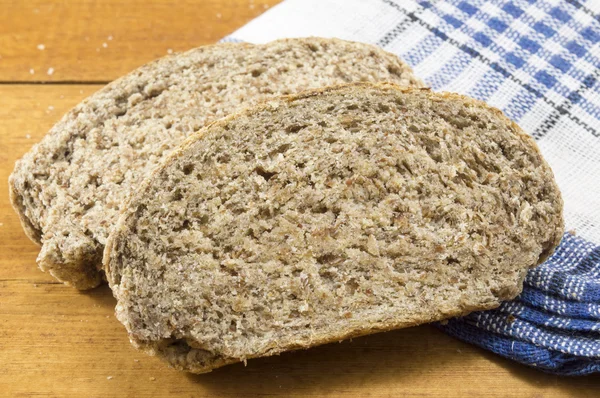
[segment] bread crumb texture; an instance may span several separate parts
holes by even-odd
[[[202,373],[225,364],[370,333],[424,323],[493,307],[519,294],[526,271],[546,258],[558,243],[563,229],[561,197],[551,172],[532,139],[496,109],[464,96],[388,85],[356,84],[271,101],[216,122],[192,137],[147,179],[124,212],[106,248],[105,263],[111,286],[118,301],[117,314],[136,346],[166,359],[175,368]]]
[[[80,289],[92,288],[102,282],[101,255],[108,235],[116,221],[122,205],[143,179],[160,161],[188,136],[209,122],[226,115],[238,108],[272,96],[294,93],[307,89],[356,81],[389,81],[404,85],[423,85],[413,75],[410,68],[396,57],[374,46],[334,39],[307,38],[282,40],[263,45],[235,44],[228,43],[199,48],[174,56],[169,56],[147,65],[112,83],[75,107],[28,153],[17,163],[10,179],[11,200],[29,237],[42,246],[38,259],[39,266],[59,280],[67,282]]]

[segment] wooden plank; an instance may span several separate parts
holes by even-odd
[[[67,81],[108,82],[151,60],[166,55],[168,51],[182,51],[202,45],[214,43],[279,2],[280,0],[189,0],[175,2],[160,0],[30,0],[26,1],[0,0],[0,82],[21,81],[63,82]]]
[[[113,316],[115,302],[107,286],[83,294],[58,283],[36,268],[35,259],[38,248],[26,239],[5,195],[0,197],[0,396],[120,396],[141,397],[179,395],[199,397],[328,396],[375,397],[379,396],[460,397],[466,396],[489,397],[598,397],[600,379],[596,377],[561,378],[524,367],[448,337],[429,325],[376,335],[280,356],[249,361],[247,367],[242,364],[232,365],[205,375],[187,375],[168,368],[160,361],[135,350],[130,346],[124,329]],[[7,192],[7,179],[15,160],[25,152],[72,106],[102,86],[96,85],[1,85],[0,93],[0,192]]]

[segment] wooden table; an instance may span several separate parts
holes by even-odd
[[[350,396],[535,397],[600,397],[600,377],[562,378],[541,373],[455,340],[428,326],[419,327],[371,336],[303,351],[226,367],[205,375],[189,375],[169,369],[157,359],[136,351],[130,346],[124,329],[112,315],[115,302],[107,286],[83,294],[59,283],[37,269],[35,262],[38,248],[26,238],[8,201],[7,179],[15,160],[30,148],[67,110],[111,80],[150,60],[168,53],[214,42],[275,4],[278,0],[188,0],[176,2],[161,0],[27,0],[0,0],[0,366],[0,396],[194,396]]]

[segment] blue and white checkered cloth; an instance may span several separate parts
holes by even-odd
[[[600,0],[507,0],[474,1],[454,0],[432,1],[398,0],[287,0],[235,32],[229,39],[259,43],[285,37],[317,36],[334,37],[377,44],[407,61],[433,89],[457,92],[481,99],[501,109],[536,139],[542,152],[554,171],[565,200],[565,217],[568,230],[557,252],[544,264],[528,273],[522,294],[514,301],[505,303],[495,310],[475,313],[437,326],[446,333],[524,364],[557,374],[578,375],[600,372],[600,245],[600,170]]]

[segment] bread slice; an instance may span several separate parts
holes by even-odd
[[[103,259],[109,282],[118,301],[116,314],[127,330],[134,345],[162,357],[178,369],[200,373],[225,364],[362,335],[429,322],[498,306],[502,300],[512,299],[520,292],[526,271],[551,255],[563,232],[562,200],[552,173],[533,140],[495,108],[465,96],[419,89],[404,89],[392,84],[353,84],[276,99],[211,124],[185,142],[143,184],[124,211],[108,242]]]
[[[41,269],[49,272],[56,278],[80,289],[92,288],[102,282],[103,274],[100,269],[103,249],[107,236],[117,219],[122,205],[132,190],[136,190],[143,177],[158,164],[160,160],[187,137],[208,122],[228,114],[237,108],[271,96],[293,93],[306,89],[355,81],[389,81],[404,85],[424,85],[412,73],[411,69],[395,56],[373,46],[334,39],[307,38],[282,40],[263,45],[237,44],[220,44],[196,49],[180,55],[170,56],[149,64],[112,83],[73,109],[49,132],[47,136],[18,162],[10,179],[10,194],[12,203],[28,236],[42,247],[37,261]]]

